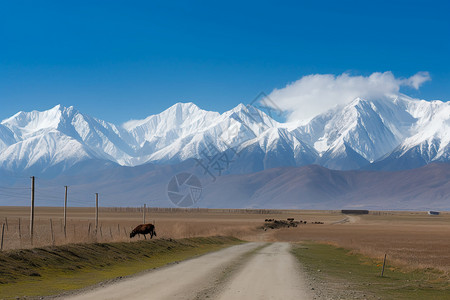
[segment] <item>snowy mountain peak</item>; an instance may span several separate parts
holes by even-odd
[[[20,140],[25,139],[31,137],[37,133],[43,131],[48,130],[46,131],[57,129],[63,115],[63,113],[68,110],[60,105],[58,105],[46,111],[19,112],[13,116],[1,122],[1,124],[11,130],[14,134],[16,138]]]
[[[131,120],[124,123],[122,127],[128,131],[131,131],[139,127],[145,126],[150,123],[154,123],[158,120],[162,119],[171,124],[175,126],[183,123],[187,120],[194,115],[208,113],[212,113],[203,110],[193,103],[189,102],[187,103],[177,103],[173,105],[159,114],[150,116],[144,119],[140,120]]]
[[[261,134],[266,130],[273,128],[277,128],[282,125],[276,121],[269,116],[264,112],[257,108],[251,105],[245,105],[241,103],[231,110],[224,113],[223,115],[230,118],[235,120],[240,123],[249,128],[257,135]]]
[[[129,121],[119,126],[83,114],[72,107],[57,106],[45,111],[20,112],[0,123],[0,168],[11,170],[65,170],[82,161],[93,159],[113,162],[121,165],[134,166],[146,163],[175,163],[191,158],[201,158],[209,147],[226,152],[230,147],[243,152],[236,162],[235,170],[253,171],[278,166],[295,165],[299,166],[314,163],[336,169],[351,169],[360,168],[370,163],[381,168],[419,166],[430,162],[450,160],[450,103],[439,101],[426,101],[413,99],[400,94],[397,98],[373,100],[356,98],[346,105],[336,107],[305,122],[279,123],[264,112],[253,106],[240,104],[228,111],[221,114],[204,110],[192,103],[177,103],[159,114],[151,115],[145,119]]]
[[[195,114],[201,112],[206,112],[198,107],[198,106],[191,102],[183,103],[179,102],[170,107],[158,115],[160,115],[174,118],[177,120],[186,120],[189,116],[191,114]]]

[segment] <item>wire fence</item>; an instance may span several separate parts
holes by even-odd
[[[144,207],[144,205],[135,207],[102,207],[98,207],[99,214],[98,227],[96,227],[96,204],[94,194],[78,189],[71,190],[69,186],[66,226],[64,227],[64,214],[65,192],[64,186],[44,185],[38,182],[34,187],[35,218],[31,227],[31,216],[26,211],[31,211],[31,196],[33,188],[24,184],[12,186],[0,185],[0,202],[14,205],[18,199],[23,203],[30,203],[29,209],[22,206],[20,213],[12,214],[4,207],[0,207],[0,233],[1,243],[0,250],[16,249],[73,243],[104,242],[117,242],[130,241],[129,234],[135,226],[145,221],[145,215],[148,216],[147,220],[151,221],[151,215],[186,216],[199,214],[233,214],[264,215],[288,213],[289,210],[255,209],[219,209],[197,208],[163,207]],[[162,237],[178,238],[228,233],[236,233],[236,227],[221,224],[204,226],[188,225],[175,220],[168,222],[159,230]],[[114,195],[101,194],[100,197],[105,199]],[[85,194],[90,194],[93,196],[89,198]],[[43,202],[46,206],[42,207]]]

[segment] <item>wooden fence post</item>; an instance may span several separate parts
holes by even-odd
[[[3,250],[4,234],[5,224],[2,224],[2,228],[1,241],[0,248],[1,252]]]
[[[53,230],[52,219],[50,219],[50,224],[51,234],[52,244],[54,247],[55,243],[55,242]]]
[[[386,254],[385,254],[382,268],[381,277],[383,277],[384,273],[385,266],[386,260]]]
[[[21,239],[21,220],[19,217],[18,221],[18,225],[19,235],[19,239]]]
[[[96,231],[98,231],[98,193],[95,193],[96,199],[96,208],[95,223]]]
[[[146,212],[146,204],[144,204],[143,209],[143,224],[145,224]]]

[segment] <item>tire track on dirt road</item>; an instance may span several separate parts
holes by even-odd
[[[296,260],[290,252],[291,245],[288,243],[277,242],[256,252],[241,270],[236,273],[229,281],[215,299],[223,300],[258,299],[314,299],[310,291],[307,287],[305,279],[303,276]]]
[[[299,269],[297,261],[290,252],[290,243],[247,243],[235,246],[165,267],[153,270],[141,275],[130,277],[108,285],[81,292],[64,298],[72,300],[91,299],[99,300],[104,299],[190,299],[284,299],[312,299]]]
[[[72,300],[131,299],[194,299],[201,290],[205,290],[214,285],[225,269],[246,254],[253,251],[259,247],[265,245],[265,243],[247,243],[240,245],[234,246],[215,252],[150,271],[144,274],[130,277],[113,283],[87,290],[68,296],[62,296],[62,298]]]

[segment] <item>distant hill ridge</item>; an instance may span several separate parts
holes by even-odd
[[[76,173],[61,175],[52,179],[38,177],[36,181],[36,205],[62,206],[64,197],[64,185],[69,185],[69,206],[95,206],[94,193],[100,193],[100,206],[140,206],[144,203],[151,207],[175,207],[168,197],[168,183],[174,175],[184,172],[195,174],[202,182],[202,196],[192,207],[219,208],[262,208],[295,209],[344,209],[397,210],[450,210],[450,163],[432,163],[417,169],[397,171],[368,171],[356,170],[344,171],[332,170],[316,165],[297,167],[280,167],[247,174],[234,174],[218,176],[214,182],[192,159],[178,164],[166,165],[154,165],[150,164],[133,167],[125,167],[114,164],[104,165],[99,161],[94,165],[90,163],[79,168]],[[16,178],[12,189],[0,187],[0,205],[30,205],[29,177]],[[3,178],[0,172],[0,181],[3,185],[10,177]]]

